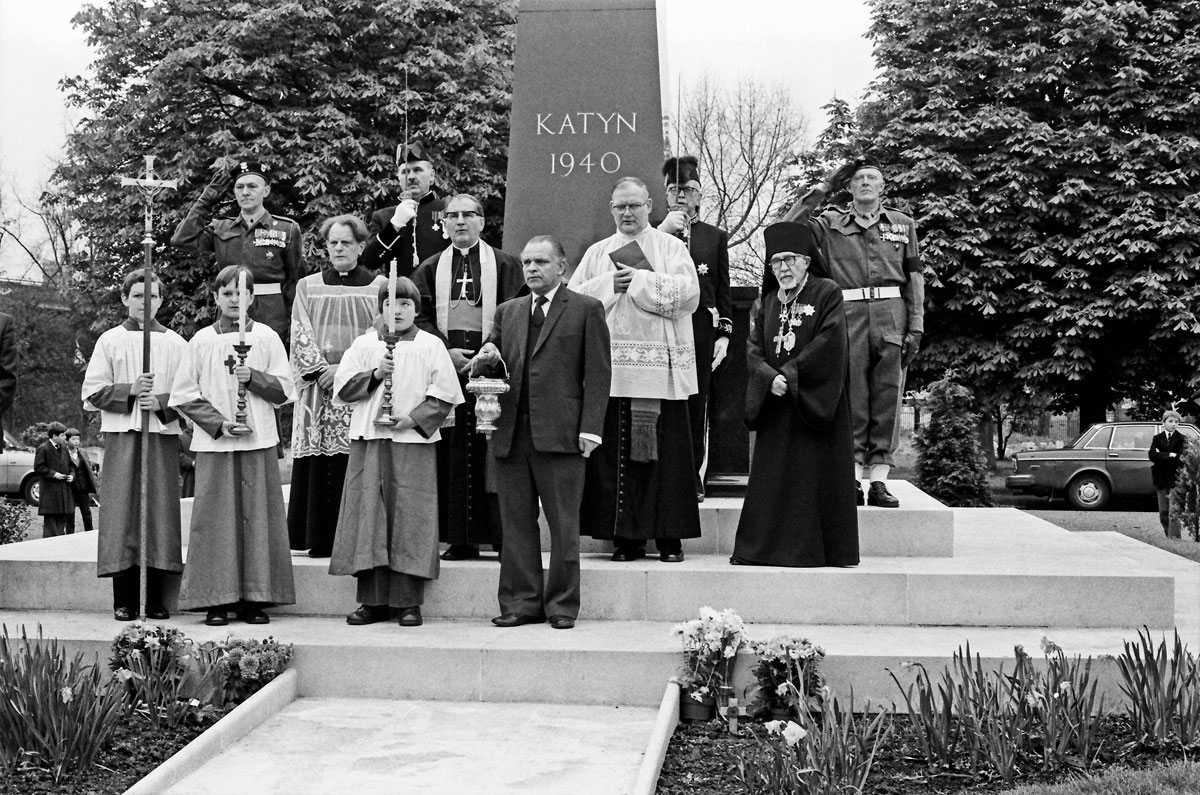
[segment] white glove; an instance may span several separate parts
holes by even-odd
[[[390,222],[392,226],[398,230],[410,223],[417,213],[417,203],[412,199],[406,199],[396,206],[396,208]]]

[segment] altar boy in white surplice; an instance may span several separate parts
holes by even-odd
[[[347,616],[347,624],[362,625],[387,620],[395,608],[401,627],[421,626],[424,583],[438,577],[438,480],[436,445],[443,420],[464,398],[452,359],[441,339],[413,325],[422,300],[413,281],[400,276],[395,291],[395,331],[399,337],[390,355],[382,338],[393,310],[386,285],[380,286],[380,315],[371,329],[357,338],[341,359],[334,381],[334,402],[354,405],[350,426],[350,453],[329,573],[356,576],[359,607]],[[398,420],[394,425],[377,424],[385,398],[384,381],[390,376],[391,416]]]
[[[85,410],[101,411],[101,431],[104,435],[105,467],[99,497],[104,509],[99,515],[97,576],[112,578],[114,617],[119,621],[132,621],[139,612],[141,483],[148,478],[146,619],[160,620],[170,618],[163,599],[165,580],[182,572],[178,436],[180,432],[177,412],[168,406],[171,386],[188,344],[179,335],[154,320],[163,300],[163,284],[153,274],[147,291],[142,269],[127,274],[122,283],[122,300],[128,315],[124,322],[99,336],[86,370],[82,391]],[[149,292],[151,310],[149,371],[143,369],[143,304]],[[144,411],[149,411],[148,470],[142,467],[142,422]]]
[[[226,266],[216,277],[213,288],[219,316],[215,323],[198,331],[189,343],[185,359],[177,373],[169,402],[197,425],[192,444],[196,460],[196,486],[186,566],[180,593],[181,609],[207,609],[206,625],[221,626],[227,623],[230,610],[248,624],[270,623],[264,607],[295,602],[285,511],[276,448],[279,441],[274,409],[296,399],[289,358],[277,333],[267,325],[246,319],[245,341],[251,346],[244,365],[238,364],[234,346],[239,340],[239,266]],[[245,383],[248,434],[235,434],[238,383]],[[253,277],[246,271],[247,304],[253,302]]]

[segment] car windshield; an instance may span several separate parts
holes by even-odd
[[[6,450],[8,449],[28,451],[32,449],[26,445],[6,429],[3,434],[4,438],[4,446]]]

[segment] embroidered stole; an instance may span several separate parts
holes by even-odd
[[[490,334],[497,302],[497,268],[494,250],[481,239],[478,244],[480,264],[480,296],[482,300],[482,319],[481,330],[483,339],[487,340]],[[450,246],[443,251],[438,260],[435,276],[436,327],[444,336],[448,336],[449,303],[452,293],[452,281],[454,247]]]

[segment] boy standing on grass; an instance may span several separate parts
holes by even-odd
[[[182,572],[178,470],[179,414],[169,406],[170,388],[188,345],[179,335],[154,320],[163,300],[163,284],[153,275],[148,294],[142,269],[125,276],[121,288],[127,318],[119,325],[105,332],[97,341],[86,370],[82,394],[85,409],[101,412],[101,431],[104,435],[105,475],[100,485],[100,500],[104,508],[99,517],[97,576],[112,578],[114,619],[130,622],[139,615],[139,587],[140,500],[142,478],[148,478],[146,619],[161,620],[169,618],[163,596],[166,581]],[[148,297],[151,311],[149,371],[143,371],[143,306]],[[142,472],[142,417],[149,410],[149,469]]]
[[[379,299],[380,314],[371,330],[356,338],[340,362],[334,381],[334,402],[354,406],[350,424],[350,453],[329,573],[356,576],[359,607],[347,616],[347,623],[358,626],[388,620],[395,608],[400,626],[421,626],[424,583],[439,576],[436,444],[440,426],[455,405],[465,402],[456,372],[443,341],[413,325],[422,300],[412,280],[401,276],[396,283],[394,307],[388,297],[388,284],[381,285]],[[392,426],[378,424],[385,393],[384,382],[390,378]],[[383,337],[393,310],[398,340],[392,353],[388,353]]]
[[[267,624],[270,620],[263,607],[295,602],[293,579],[276,447],[278,440],[274,409],[296,398],[288,356],[279,335],[267,325],[245,318],[244,341],[251,347],[242,365],[233,347],[239,342],[239,302],[253,303],[253,275],[232,264],[220,270],[212,286],[219,315],[215,323],[195,333],[174,381],[170,403],[196,425],[192,446],[195,455],[196,483],[187,564],[180,592],[181,609],[206,609],[206,625],[226,626],[231,610],[246,624]],[[246,427],[235,424],[239,384],[245,385]],[[239,273],[245,273],[245,295],[239,295]]]

